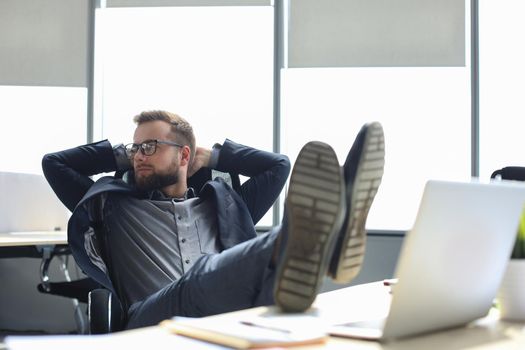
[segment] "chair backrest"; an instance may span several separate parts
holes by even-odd
[[[525,181],[525,167],[513,166],[509,166],[497,170],[492,173],[491,178],[496,179],[496,178],[500,178],[503,180],[510,180]]]
[[[238,174],[232,173],[226,173],[215,170],[208,168],[201,168],[198,172],[188,179],[188,186],[194,188],[197,195],[207,181],[216,179],[217,177],[221,178],[228,184],[237,192],[241,191],[240,190],[240,179]]]
[[[227,173],[219,171],[209,168],[202,168],[198,171],[188,179],[188,186],[195,190],[197,196],[205,183],[218,177],[222,178],[225,182],[231,186],[237,193],[240,193],[241,184],[239,175],[234,173]],[[133,175],[132,171],[128,171],[124,172],[116,172],[115,177],[119,178],[123,178],[127,182],[133,182]]]

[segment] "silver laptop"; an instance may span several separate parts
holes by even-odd
[[[522,183],[502,181],[488,184],[429,181],[425,187],[414,227],[406,236],[396,270],[398,281],[392,288],[392,301],[386,318],[374,321],[354,322],[333,327],[331,334],[358,338],[380,340],[402,337],[459,326],[486,315],[491,307],[504,273],[515,240],[519,218],[523,211],[525,200],[525,187]]]

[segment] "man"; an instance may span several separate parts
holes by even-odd
[[[277,304],[285,311],[303,311],[311,305],[327,270],[337,281],[344,282],[353,277],[345,271],[358,269],[360,262],[355,263],[354,240],[364,239],[364,222],[383,173],[384,146],[381,126],[377,122],[364,127],[350,152],[342,175],[334,152],[329,146],[319,142],[308,143],[300,152],[291,178],[282,225],[265,234],[257,236],[253,227],[271,206],[281,191],[289,172],[289,161],[285,156],[257,150],[227,140],[211,150],[197,147],[191,126],[182,117],[163,111],[142,112],[134,118],[137,124],[132,145],[112,147],[107,140],[44,156],[43,163],[44,174],[59,198],[73,212],[68,227],[68,240],[76,261],[86,274],[116,294],[127,312],[127,329],[150,325],[175,315],[198,317],[262,305]],[[191,176],[206,167],[250,177],[237,192],[220,179],[207,182],[201,189],[188,187]],[[102,172],[125,171],[131,164],[133,173],[121,179],[105,176],[95,183],[88,177]],[[366,170],[371,163],[375,169]]]

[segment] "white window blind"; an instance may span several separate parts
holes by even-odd
[[[465,66],[465,2],[458,0],[320,0],[289,0],[288,55],[288,67],[370,67],[421,66]]]
[[[54,86],[83,87],[87,86],[89,10],[90,2],[83,0],[48,0],[44,1],[24,0],[1,0],[0,8],[0,85],[33,86]]]

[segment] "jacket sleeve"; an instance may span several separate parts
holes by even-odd
[[[240,194],[243,200],[246,204],[253,220],[254,224],[260,220],[270,208],[278,197],[284,186],[288,177],[290,170],[290,163],[287,156],[280,154],[268,152],[256,149],[236,143],[230,140],[226,139],[220,150],[216,169],[225,172],[233,172],[250,178],[242,184]]]
[[[73,211],[76,206],[94,182],[90,176],[105,172],[111,172],[117,170],[117,165],[113,149],[109,141],[105,140],[99,142],[93,143],[54,153],[46,154],[42,160],[42,166],[45,177],[57,196],[70,211]]]

